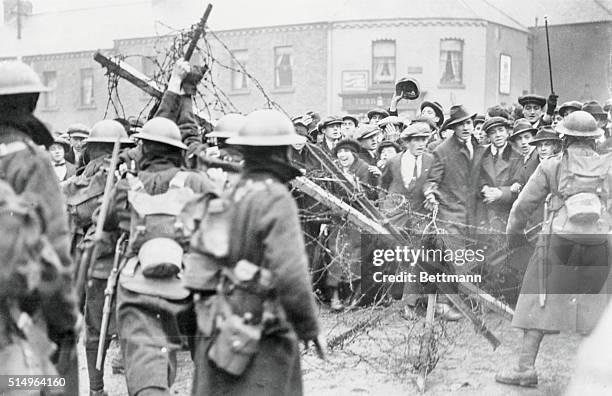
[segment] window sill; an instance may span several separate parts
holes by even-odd
[[[440,84],[436,87],[439,89],[465,89],[465,85],[463,84]]]
[[[250,89],[237,89],[235,90],[231,90],[229,93],[229,95],[234,96],[241,96],[250,95],[251,93]]]
[[[55,106],[56,107],[44,107],[39,110],[42,112],[55,112],[59,111],[59,107]]]
[[[95,104],[93,105],[82,105],[78,107],[77,106],[77,110],[94,110],[98,107]]]
[[[293,93],[295,92],[295,88],[293,87],[279,87],[275,88],[270,92],[275,93]]]

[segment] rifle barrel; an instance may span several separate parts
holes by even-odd
[[[547,52],[548,59],[549,73],[550,83],[551,89],[551,93],[554,93],[553,81],[552,72],[552,67],[550,51],[549,33],[548,29],[548,25],[547,16],[544,17],[545,25],[545,32],[546,36]]]
[[[189,46],[184,56],[184,60],[189,61],[191,58],[199,40],[205,28],[205,25],[212,9],[212,4],[209,3],[199,24],[195,31],[194,36],[190,42]]]

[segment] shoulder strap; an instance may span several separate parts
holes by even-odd
[[[127,179],[130,190],[135,192],[144,190],[144,186],[142,182],[138,177],[134,176],[133,176],[128,173]]]
[[[169,189],[176,188],[181,188],[185,187],[185,185],[186,181],[190,174],[189,172],[179,171],[173,178],[170,182],[169,185]]]

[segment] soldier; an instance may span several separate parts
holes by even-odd
[[[67,395],[78,394],[78,366],[75,346],[78,333],[77,328],[78,315],[75,308],[74,295],[70,283],[72,268],[72,262],[69,253],[69,232],[67,218],[56,176],[50,164],[48,155],[36,145],[50,146],[53,142],[51,135],[44,125],[33,115],[40,93],[46,90],[33,70],[23,62],[0,62],[0,144],[3,154],[0,159],[0,178],[7,182],[15,192],[31,205],[37,208],[43,224],[43,232],[51,244],[61,263],[57,275],[57,287],[40,294],[29,302],[28,311],[30,315],[36,314],[44,318],[50,339],[58,346],[56,353],[51,357],[59,374],[66,378],[67,385],[64,390]]]
[[[608,155],[599,155],[595,150],[595,140],[603,133],[592,116],[584,111],[576,111],[568,116],[558,128],[564,135],[566,147],[562,155],[545,159],[536,170],[525,186],[511,210],[507,228],[510,248],[524,241],[524,229],[533,212],[543,201],[547,202],[546,220],[534,254],[530,261],[524,278],[512,323],[516,327],[523,329],[523,339],[518,366],[500,371],[495,378],[497,382],[528,387],[538,385],[538,376],[534,365],[543,335],[566,330],[582,332],[590,332],[607,302],[605,296],[585,295],[599,293],[609,274],[609,249],[608,234],[610,229],[612,209],[608,205],[612,183],[612,158]]]
[[[100,198],[103,193],[108,171],[109,163],[115,141],[119,138],[119,142],[124,145],[133,143],[129,138],[124,128],[119,122],[111,120],[101,120],[94,125],[86,142],[86,150],[89,160],[81,175],[68,181],[63,190],[67,197],[68,204],[72,209],[73,222],[83,228],[85,237],[85,244],[91,243],[95,228],[93,221],[93,213],[98,207]],[[88,369],[90,396],[104,396],[104,370],[96,370],[96,361],[101,327],[106,284],[112,268],[115,251],[115,245],[119,236],[117,232],[113,233],[106,232],[98,243],[97,257],[91,259],[92,267],[89,271],[92,277],[87,282],[85,293],[85,349]],[[105,354],[111,341],[111,335],[116,332],[113,314],[106,337]],[[81,262],[80,265],[86,265],[90,263]],[[83,197],[88,198],[85,202]]]
[[[285,184],[301,173],[292,167],[288,159],[288,147],[292,144],[303,143],[306,139],[295,134],[291,121],[285,116],[275,110],[258,110],[248,115],[245,123],[237,137],[228,139],[228,143],[242,146],[245,158],[243,177],[232,198],[230,228],[220,236],[228,242],[228,250],[220,261],[227,269],[238,267],[239,262],[261,274],[259,285],[266,283],[263,269],[270,271],[275,285],[272,292],[261,295],[251,289],[226,296],[222,288],[212,297],[206,298],[205,290],[210,290],[206,283],[197,285],[195,281],[204,277],[205,262],[199,261],[193,276],[187,276],[192,288],[202,290],[196,302],[199,334],[196,349],[193,395],[302,395],[302,386],[298,340],[308,341],[317,339],[319,331],[307,268],[307,262],[295,204]],[[234,314],[240,322],[248,318],[249,329],[257,328],[261,337],[253,351],[251,343],[242,353],[252,354],[241,373],[229,374],[230,367],[219,368],[221,362],[215,352],[223,343],[222,335],[212,336],[211,325],[225,323]],[[217,318],[207,307],[224,300],[229,299],[231,313]],[[263,330],[260,325],[265,318],[275,318],[266,321]],[[203,251],[198,247],[192,245],[192,251]]]
[[[179,278],[182,260],[181,230],[176,219],[177,206],[196,194],[215,191],[209,180],[202,173],[184,171],[183,164],[186,145],[182,143],[180,130],[175,123],[163,117],[156,117],[146,122],[140,133],[132,136],[143,141],[140,146],[141,156],[137,178],[129,176],[118,183],[111,198],[110,210],[105,225],[105,231],[114,232],[121,230],[130,232],[130,239],[127,250],[125,267],[121,273],[117,293],[117,325],[125,362],[127,386],[130,395],[168,394],[176,374],[176,354],[185,342],[184,336],[192,334],[194,323],[193,313],[188,291],[182,287]],[[157,208],[152,213],[147,210],[152,205]],[[162,199],[154,197],[165,194]]]

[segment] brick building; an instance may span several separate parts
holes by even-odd
[[[415,102],[400,101],[400,112],[412,116],[421,100],[438,100],[446,109],[453,104],[462,103],[472,110],[481,112],[489,105],[496,103],[513,103],[519,95],[532,90],[545,94],[539,32],[537,28],[528,29],[527,16],[510,14],[503,3],[480,0],[412,0],[408,8],[401,0],[379,0],[374,8],[367,0],[352,0],[349,6],[341,1],[298,0],[294,2],[227,0],[214,4],[209,25],[215,34],[208,34],[214,88],[220,97],[208,96],[199,105],[214,118],[220,114],[219,101],[231,103],[242,113],[265,106],[268,101],[259,88],[291,114],[312,110],[325,114],[345,112],[362,115],[370,108],[388,105],[395,80],[406,76],[418,79],[423,95]],[[43,96],[38,111],[42,119],[61,130],[74,121],[91,124],[104,117],[147,115],[151,98],[123,80],[118,83],[119,97],[109,97],[108,80],[100,66],[93,61],[94,50],[100,49],[107,53],[125,55],[128,63],[150,76],[156,72],[153,60],[163,63],[165,51],[172,42],[172,30],[167,27],[184,28],[195,22],[203,8],[200,1],[184,0],[179,8],[171,0],[142,0],[126,3],[115,0],[83,0],[81,8],[69,7],[57,10],[44,1],[31,0],[33,8],[21,18],[21,39],[17,39],[17,18],[5,9],[5,21],[0,27],[0,37],[5,45],[0,46],[0,58],[20,58],[31,64],[53,91]],[[593,67],[596,76],[610,53],[602,51],[593,58],[579,53],[585,70]],[[579,68],[573,65],[558,68],[559,91],[563,93]],[[237,71],[243,64],[253,80]],[[18,0],[4,0],[10,6]],[[600,37],[610,43],[609,35]],[[589,87],[600,89],[595,83]]]

